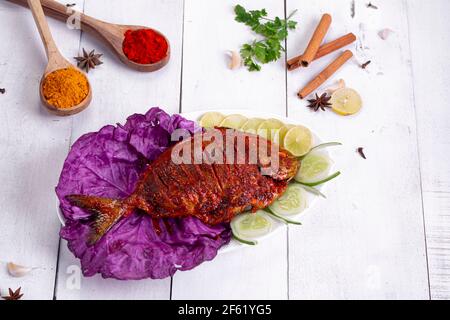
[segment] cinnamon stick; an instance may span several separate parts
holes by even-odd
[[[343,65],[354,55],[350,50],[347,50],[342,54],[330,64],[318,75],[311,81],[302,89],[298,92],[298,96],[302,99],[307,96],[315,90],[321,85],[329,78]]]
[[[353,33],[349,33],[345,35],[332,41],[321,46],[317,52],[315,57],[314,57],[313,61],[318,59],[333,52],[346,46],[356,41],[356,37]],[[301,60],[303,59],[303,55],[299,55],[287,61],[288,70],[291,71],[301,67]]]
[[[313,60],[316,55],[323,40],[331,24],[332,19],[330,14],[324,14],[321,19],[308,45],[302,57],[301,62],[302,66],[307,67],[309,64]]]

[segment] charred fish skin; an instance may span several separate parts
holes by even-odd
[[[259,164],[249,164],[248,156],[242,164],[237,163],[237,152],[234,152],[234,164],[221,163],[203,164],[193,164],[194,160],[193,152],[189,163],[175,164],[170,158],[172,154],[172,148],[167,150],[151,165],[151,169],[156,176],[168,186],[167,191],[163,195],[158,191],[159,187],[154,179],[144,177],[137,189],[135,196],[150,205],[154,211],[148,213],[159,216],[173,218],[189,216],[195,216],[203,222],[209,224],[216,224],[230,221],[235,215],[244,211],[265,208],[284,192],[287,186],[287,181],[295,175],[298,167],[298,161],[284,151],[279,151],[280,166],[272,176],[261,175]],[[246,134],[235,131],[236,136],[244,139],[244,149],[243,154],[249,154],[250,137],[258,143],[265,142],[270,148],[270,142],[254,135]],[[226,145],[228,137],[226,129],[219,129]],[[236,150],[238,144],[236,139],[231,146]],[[226,159],[226,149],[222,148],[223,155],[222,159]],[[203,152],[209,143],[202,143]],[[194,142],[192,138],[190,147],[194,148]]]
[[[245,156],[244,163],[205,163],[195,164],[192,154],[190,163],[175,163],[172,159],[172,152],[177,145],[186,141],[181,141],[165,151],[147,167],[141,176],[133,193],[129,198],[121,200],[100,198],[83,195],[73,195],[66,197],[72,204],[93,213],[93,222],[91,243],[95,243],[122,217],[130,214],[133,210],[138,209],[155,218],[180,218],[192,216],[197,218],[206,224],[212,225],[230,222],[234,216],[246,211],[254,211],[265,208],[283,194],[287,187],[288,182],[295,176],[300,164],[299,160],[294,157],[284,150],[276,148],[278,159],[278,166],[271,171],[267,158],[258,157],[256,163],[250,161],[249,157]],[[234,131],[235,135],[243,138],[245,143],[239,145],[234,139],[231,146],[236,151],[244,147],[244,154],[251,153],[251,143],[265,143],[270,147],[271,143],[263,138],[253,135]],[[226,142],[228,129],[221,128],[217,130]],[[226,159],[226,148],[221,148],[220,151]],[[203,142],[201,146],[203,152],[209,143]],[[194,148],[194,137],[187,142]],[[268,175],[262,175],[262,169],[267,169]]]

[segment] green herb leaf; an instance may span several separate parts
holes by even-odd
[[[267,12],[265,9],[248,11],[240,5],[236,5],[234,9],[235,13],[235,20],[248,26],[257,34],[263,37],[264,39],[245,44],[241,47],[240,53],[245,65],[249,71],[260,71],[261,67],[259,63],[264,64],[278,60],[281,56],[281,53],[285,50],[281,43],[288,37],[288,30],[294,30],[298,22],[290,20],[290,19],[296,11],[290,14],[286,20],[276,17],[273,19],[267,19]]]

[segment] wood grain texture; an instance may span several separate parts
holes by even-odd
[[[165,34],[172,42],[172,57],[170,63],[164,68],[154,73],[140,73],[129,69],[118,61],[115,56],[100,43],[83,32],[80,48],[84,47],[88,50],[94,49],[105,54],[103,58],[104,64],[90,73],[90,80],[95,91],[93,102],[90,108],[73,118],[72,143],[82,134],[100,129],[104,125],[117,122],[124,123],[126,117],[134,113],[145,113],[150,107],[160,106],[169,113],[177,113],[179,109],[180,86],[183,3],[177,0],[156,0],[152,1],[144,0],[134,0],[131,7],[127,1],[96,0],[98,1],[86,1],[84,8],[85,13],[101,19],[115,23],[144,25],[156,28]],[[112,280],[104,280],[98,276],[91,278],[82,278],[79,289],[76,284],[76,275],[79,262],[66,248],[66,243],[62,241],[56,295],[58,299],[170,299],[170,278],[159,281],[150,280],[123,282]]]
[[[449,110],[447,102],[450,92],[449,85],[450,79],[450,44],[449,23],[447,14],[450,10],[450,2],[443,0],[434,0],[430,1],[405,1],[409,19],[409,32],[412,57],[412,67],[414,79],[415,104],[417,117],[424,205],[430,279],[431,299],[450,299],[450,153],[450,133]]]
[[[233,72],[227,68],[226,50],[239,50],[241,45],[255,38],[247,26],[234,21],[234,4],[227,1],[187,0],[185,4],[182,104],[182,112],[223,108],[242,108],[265,111],[285,116],[285,83],[284,58],[273,64],[263,66],[263,72],[251,73],[243,68]],[[172,299],[287,299],[287,255],[286,232],[282,231],[273,236],[270,240],[262,243],[257,246],[223,254],[212,261],[204,264],[191,271],[177,273],[173,278]],[[257,9],[266,8],[270,16],[284,17],[284,5],[282,1],[239,1],[247,9]],[[213,11],[217,14],[205,14]]]
[[[43,107],[39,99],[39,82],[47,64],[45,52],[30,11],[1,0],[0,5],[0,19],[2,26],[0,36],[4,45],[0,51],[0,87],[6,89],[6,94],[0,96],[0,100],[2,128],[0,130],[0,205],[1,218],[0,229],[0,290],[2,295],[6,293],[8,288],[22,287],[25,299],[53,299],[59,237],[59,223],[55,216],[55,196],[54,191],[63,161],[67,154],[72,120],[51,116]],[[71,32],[58,22],[50,21],[50,26],[55,40],[63,54],[69,57],[73,56],[73,48],[78,48],[79,32]],[[27,266],[37,267],[31,274],[23,278],[12,278],[7,274],[6,263],[10,261]]]
[[[340,117],[332,112],[313,113],[305,107],[306,103],[296,97],[295,92],[319,70],[337,56],[339,52],[312,63],[309,68],[304,68],[288,73],[288,109],[290,117],[301,120],[317,132],[322,133],[324,140],[343,142],[344,147],[333,150],[334,157],[343,174],[327,186],[328,200],[322,202],[306,217],[301,232],[290,227],[289,238],[289,298],[355,299],[425,299],[429,298],[419,165],[416,135],[416,121],[414,111],[414,99],[408,36],[408,25],[404,1],[377,1],[378,10],[367,8],[366,1],[356,1],[354,19],[351,13],[352,1],[303,1],[287,0],[287,12],[301,5],[302,17],[298,33],[288,39],[288,56],[294,56],[303,51],[305,42],[324,10],[333,14],[333,24],[324,41],[328,41],[349,32],[354,32],[358,38],[357,43],[350,47],[356,57],[349,62],[334,76],[334,80],[345,79],[347,85],[359,91],[364,101],[363,110],[353,117]],[[384,28],[390,28],[395,31],[385,42],[377,34]],[[363,160],[356,152],[357,147],[364,147],[368,160]],[[366,70],[360,69],[360,64],[369,60],[373,60]],[[317,90],[323,93],[326,84]]]

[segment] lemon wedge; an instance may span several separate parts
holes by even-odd
[[[343,88],[336,91],[332,94],[330,102],[332,105],[332,110],[338,114],[345,116],[351,115],[356,113],[361,110],[362,104],[362,100],[360,96],[354,89],[347,88]]]
[[[245,123],[248,119],[244,116],[238,114],[234,114],[232,115],[226,116],[220,124],[221,127],[236,129],[237,130],[241,128]]]
[[[257,134],[257,129],[259,126],[264,120],[259,118],[249,118],[251,119],[247,120],[241,128],[241,130],[247,133]]]
[[[285,135],[283,144],[284,148],[288,151],[293,155],[297,157],[303,156],[309,152],[312,146],[312,139],[313,141],[312,135],[309,129],[303,126],[295,126],[289,129]]]
[[[201,118],[199,122],[199,125],[205,128],[214,128],[215,126],[219,126],[224,119],[226,117],[220,113],[216,112],[206,112]]]

